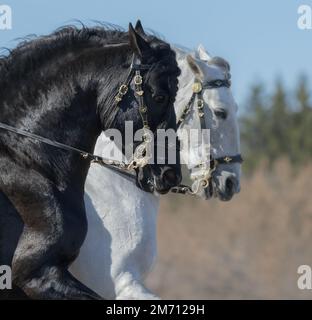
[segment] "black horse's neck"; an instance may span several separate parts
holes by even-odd
[[[8,124],[92,153],[96,140],[101,131],[112,123],[115,113],[113,99],[119,84],[124,81],[128,71],[126,65],[130,63],[131,57],[131,52],[122,32],[112,31],[106,35],[107,41],[105,45],[101,42],[95,40],[97,33],[92,34],[90,30],[88,34],[61,33],[54,37],[41,38],[21,46],[14,50],[10,56],[0,61],[0,121]],[[49,146],[35,143],[29,139],[20,137],[10,133],[1,131],[0,136],[0,151],[11,157],[21,166],[38,170],[44,170],[44,174],[50,176],[54,183],[60,184],[60,188],[64,188],[68,185],[76,185],[83,188],[90,161],[81,159],[77,154],[59,150]]]

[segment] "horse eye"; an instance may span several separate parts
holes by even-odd
[[[164,103],[166,99],[167,98],[163,95],[158,95],[154,97],[155,102],[158,103]]]
[[[223,119],[224,121],[227,117],[227,113],[226,111],[222,109],[217,109],[219,110],[215,110],[215,112],[214,112],[217,117]]]

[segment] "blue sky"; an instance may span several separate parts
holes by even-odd
[[[194,1],[176,0],[91,0],[87,1],[69,0],[0,0],[0,4],[7,4],[11,6],[13,11],[13,29],[9,31],[0,31],[0,47],[14,47],[17,43],[13,39],[30,34],[46,34],[73,19],[79,19],[86,23],[92,19],[110,22],[126,27],[130,21],[134,23],[140,17],[144,27],[150,28],[162,34],[167,41],[194,48],[201,42],[213,55],[219,55],[229,60],[232,68],[233,90],[235,97],[239,104],[244,104],[249,87],[257,81],[261,81],[269,91],[277,77],[281,77],[289,89],[293,88],[298,75],[305,72],[312,83],[312,30],[301,31],[297,27],[297,9],[300,4],[309,4],[312,8],[312,0],[277,0],[271,1],[261,0],[198,0]]]

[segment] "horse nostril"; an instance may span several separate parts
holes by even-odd
[[[225,183],[226,190],[226,194],[231,195],[233,195],[235,191],[235,185],[234,178],[230,177],[226,179],[226,185]]]
[[[175,187],[179,182],[179,178],[175,171],[172,169],[167,169],[167,170],[163,172],[162,178],[164,182],[165,183],[170,187]]]

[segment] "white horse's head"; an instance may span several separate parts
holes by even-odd
[[[182,144],[181,157],[186,164],[194,181],[192,188],[198,195],[206,199],[213,195],[217,196],[222,200],[230,200],[234,194],[240,191],[240,145],[237,112],[238,108],[229,86],[230,82],[230,66],[225,60],[219,57],[211,57],[201,45],[197,52],[189,54],[176,48],[177,59],[181,72],[178,91],[175,104],[177,119],[184,119],[179,127],[178,134]],[[202,129],[203,125],[209,130],[210,139],[208,156],[204,152],[203,144],[208,144],[204,137],[197,143],[190,139],[192,129]],[[199,94],[195,93],[199,89],[193,86],[194,82],[202,84],[202,89]],[[187,105],[189,105],[189,111],[184,118],[183,114]],[[203,107],[198,109],[198,100],[203,100]],[[210,183],[206,186],[203,177],[209,178]],[[216,158],[219,162],[212,162]]]

